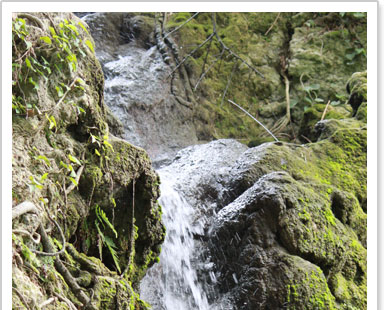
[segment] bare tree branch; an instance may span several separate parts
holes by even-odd
[[[231,55],[238,59],[243,63],[249,68],[259,75],[264,79],[265,79],[264,75],[259,71],[255,68],[249,64],[247,62],[225,45],[225,44],[221,39],[217,32],[216,22],[215,17],[215,13],[212,13],[213,35],[214,34],[222,47],[222,48],[229,52]]]
[[[225,90],[224,91],[221,103],[220,107],[221,106],[222,106],[224,102],[225,97],[231,81],[232,79],[233,74],[237,65],[237,61],[236,61],[233,66],[231,72],[231,73],[228,79]]]
[[[277,21],[280,16],[281,13],[279,12],[276,17],[274,21],[270,27],[269,28],[264,35],[267,36],[271,29],[273,28]]]
[[[198,12],[197,12],[182,24],[170,32],[164,35],[163,39],[165,39],[165,38],[178,30],[190,21],[200,13]]]
[[[209,37],[191,52],[186,56],[183,59],[173,70],[168,76],[167,78],[168,78],[173,75],[173,74],[188,58],[192,56],[192,54],[198,50],[200,48],[205,45],[208,41],[212,39],[215,34],[213,33],[209,35]]]
[[[217,62],[217,61],[221,60],[223,55],[225,51],[223,49],[222,51],[219,56],[219,57],[216,58],[210,65],[207,70],[203,72],[199,79],[194,88],[194,90],[195,92],[199,84],[205,76],[210,70]]]
[[[260,125],[275,139],[275,141],[279,142],[279,140],[274,136],[272,132],[265,127],[262,123],[253,116],[246,110],[231,100],[226,100],[237,107],[249,116]]]

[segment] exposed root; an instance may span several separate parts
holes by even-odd
[[[101,275],[100,268],[94,263],[92,261],[85,258],[79,254],[72,244],[68,244],[66,250],[67,248],[68,253],[80,264],[82,268],[91,272],[94,274],[96,274]]]
[[[50,218],[54,223],[58,229],[62,240],[62,248],[60,251],[54,252],[44,252],[36,250],[31,250],[33,253],[44,256],[57,256],[63,253],[64,253],[66,244],[66,242],[64,234],[60,226],[54,219]],[[44,235],[48,236],[47,235],[43,226],[40,223],[40,232],[43,231],[44,231]],[[42,240],[44,244],[44,238],[42,234],[41,235],[42,239]]]
[[[35,244],[39,244],[41,239],[41,236],[37,233],[35,232],[31,234],[31,233],[25,230],[20,230],[14,229],[16,230],[12,230],[12,233],[25,235],[29,237]]]
[[[57,299],[56,297],[52,297],[50,298],[39,305],[39,308],[42,308],[56,301]]]
[[[56,257],[54,264],[56,269],[63,277],[65,281],[74,293],[79,300],[85,305],[85,309],[89,309],[96,310],[96,309],[92,304],[90,298],[84,293],[82,289],[79,285],[76,280],[71,274],[61,261],[59,257]],[[54,247],[51,242],[45,230],[41,224],[39,230],[41,235],[44,248],[47,253],[54,253]]]
[[[24,202],[12,208],[12,220],[19,217],[24,214],[27,213],[34,213],[38,215],[41,211],[32,203],[28,201],[24,201]]]
[[[17,16],[19,18],[24,18],[28,19],[33,22],[35,22],[43,31],[45,29],[43,22],[37,17],[27,13],[18,13]]]
[[[77,310],[76,306],[68,299],[65,297],[56,292],[53,292],[53,294],[68,305],[69,309],[70,310]]]

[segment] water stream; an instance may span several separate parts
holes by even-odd
[[[165,310],[186,309],[184,310],[193,309],[206,310],[211,309],[208,303],[207,295],[198,279],[196,268],[197,259],[199,256],[197,253],[197,247],[194,236],[203,234],[203,226],[201,220],[194,220],[195,210],[179,192],[175,189],[171,174],[161,169],[159,172],[161,180],[161,193],[160,202],[163,207],[163,220],[167,229],[167,233],[160,257],[160,263],[151,268],[140,284],[141,297],[152,305],[154,309]]]

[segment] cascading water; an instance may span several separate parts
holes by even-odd
[[[196,253],[196,247],[194,235],[203,235],[203,224],[201,220],[194,221],[195,210],[180,193],[175,190],[172,180],[172,175],[168,172],[160,170],[159,172],[161,181],[161,193],[160,202],[163,208],[163,221],[167,229],[167,233],[160,257],[160,263],[149,270],[146,277],[141,281],[141,297],[152,305],[156,309],[168,310],[185,309],[196,309],[203,310],[210,309],[205,291],[198,280],[194,258],[199,257]]]
[[[220,182],[221,176],[227,174],[226,170],[247,147],[233,140],[220,140],[206,144],[190,146],[178,152],[171,164],[158,170],[161,182],[160,188],[161,192],[160,202],[163,209],[163,221],[167,230],[165,241],[162,247],[159,264],[155,264],[147,273],[141,283],[140,290],[140,296],[157,310],[229,310],[233,309],[232,304],[223,296],[218,291],[216,279],[220,275],[214,271],[214,266],[207,251],[207,228],[216,216],[215,211],[218,201],[222,199],[225,191]]]

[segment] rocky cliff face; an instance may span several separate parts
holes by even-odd
[[[82,307],[88,309],[147,309],[135,290],[146,269],[156,261],[165,232],[161,219],[161,208],[157,202],[159,178],[152,168],[146,152],[111,134],[107,122],[113,123],[113,117],[104,103],[104,79],[101,67],[94,53],[94,42],[85,23],[70,13],[38,13],[34,14],[15,14],[13,21],[13,60],[14,64],[13,87],[13,211],[13,308],[25,309],[43,306],[47,309],[72,309]]]

